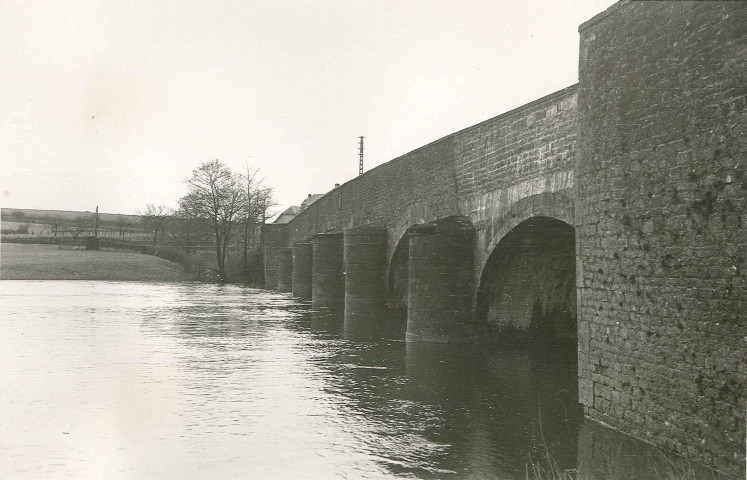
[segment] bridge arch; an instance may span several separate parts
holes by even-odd
[[[455,329],[458,337],[472,337],[471,299],[474,293],[472,272],[474,243],[474,229],[469,218],[465,216],[453,215],[435,221],[412,223],[401,233],[391,255],[387,271],[387,306],[395,323],[407,328],[408,335],[414,335],[421,327],[418,323],[423,317],[435,322],[426,335],[430,341],[445,341],[435,333],[440,329]],[[422,309],[415,306],[413,312],[408,311],[415,301],[415,305],[425,304],[430,307],[441,304],[441,309],[453,311],[455,318],[445,323],[430,315],[420,315]],[[430,300],[429,296],[440,289],[447,289],[448,295]],[[452,323],[464,324],[466,329],[453,328]]]
[[[409,233],[415,225],[409,225],[398,237],[388,262],[386,291],[387,293],[387,307],[393,327],[400,335],[396,336],[404,338],[404,334],[406,329],[408,297],[409,289],[408,283],[409,279],[409,242],[408,237]]]
[[[494,233],[483,253],[484,260],[480,263],[475,303],[475,320],[484,330],[488,340],[530,342],[575,342],[577,338],[577,314],[575,281],[576,255],[573,204],[560,194],[547,193],[526,198],[514,205]]]
[[[387,264],[387,307],[390,312],[393,324],[405,325],[407,317],[408,271],[409,246],[408,236],[413,227],[437,220],[436,214],[425,202],[417,201],[408,205],[390,229]]]
[[[389,250],[388,260],[390,264],[397,248],[401,245],[404,239],[406,246],[407,235],[411,228],[414,226],[436,221],[441,218],[447,215],[440,216],[426,203],[422,201],[415,201],[407,206],[394,224],[391,226],[389,240]]]

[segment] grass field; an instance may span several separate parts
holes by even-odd
[[[130,252],[109,250],[95,251],[60,249],[54,245],[38,245],[1,243],[0,248],[0,280],[70,280],[74,279],[89,280],[144,281],[181,281],[187,279],[182,266],[154,256]]]
[[[90,216],[94,212],[87,211],[83,212],[79,211],[47,210],[30,209],[2,208],[0,211],[3,217],[8,216],[17,211],[23,213],[25,217],[31,221],[38,219],[49,219],[54,218],[63,221],[72,221],[82,215],[86,215]],[[138,225],[142,219],[139,215],[117,214],[99,212],[99,218],[101,222],[113,222],[121,220],[133,225]]]

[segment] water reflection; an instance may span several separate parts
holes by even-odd
[[[641,451],[620,448],[620,434],[581,423],[577,407],[575,348],[562,347],[527,348],[463,345],[405,344],[397,333],[363,335],[346,329],[340,312],[314,312],[289,296],[238,287],[194,284],[143,284],[104,282],[3,282],[0,287],[3,315],[0,324],[0,478],[206,478],[475,478],[524,479],[526,462],[549,451],[564,469],[578,464],[598,478],[652,478],[648,469],[636,477],[628,453]]]
[[[408,344],[392,340],[368,343],[365,348],[341,349],[323,365],[330,370],[327,391],[344,399],[345,415],[365,419],[365,424],[358,423],[359,434],[368,440],[365,449],[394,475],[414,475],[419,478],[443,477],[502,478],[523,478],[525,464],[529,454],[537,455],[547,447],[561,464],[569,468],[575,465],[577,430],[579,414],[576,404],[575,350],[558,348],[538,351],[462,345],[457,347],[435,344]]]
[[[317,310],[310,310],[308,314],[311,330],[315,332],[325,333],[337,336],[342,336],[344,331],[344,327],[343,312],[338,310],[322,309]]]

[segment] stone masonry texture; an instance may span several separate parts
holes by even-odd
[[[744,478],[746,377],[745,232],[745,60],[747,56],[747,5],[743,2],[637,2],[621,2],[581,26],[578,153],[575,172],[578,255],[579,323],[579,367],[581,400],[588,416],[650,442]]]
[[[579,396],[588,417],[725,472],[744,478],[747,330],[745,319],[746,185],[745,107],[747,40],[747,2],[622,1],[580,26],[579,83],[443,138],[375,168],[327,193],[287,224],[287,237],[273,236],[277,248],[311,240],[316,234],[367,226],[387,228],[387,263],[413,226],[452,217],[468,218],[475,233],[470,287],[474,296],[479,291],[486,263],[502,239],[527,220],[538,217],[552,218],[575,228]]]
[[[287,246],[287,224],[265,224],[262,231],[263,239],[263,253],[265,270],[264,287],[270,289],[276,289],[278,286],[278,262],[281,250]]]
[[[388,256],[389,260],[408,227],[454,216],[469,216],[477,232],[479,248],[476,252],[477,262],[482,265],[501,236],[506,234],[507,217],[513,222],[512,227],[533,215],[546,215],[573,223],[572,195],[576,132],[576,86],[572,86],[526,105],[441,139],[380,166],[332,190],[298,215],[288,225],[288,244],[308,240],[316,234],[370,225],[385,226],[389,231]]]

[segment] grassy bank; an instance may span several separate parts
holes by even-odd
[[[61,280],[66,279],[136,281],[181,281],[187,278],[181,265],[154,256],[131,252],[110,250],[92,251],[77,249],[60,249],[54,245],[40,245],[3,243],[0,247],[0,280]]]

